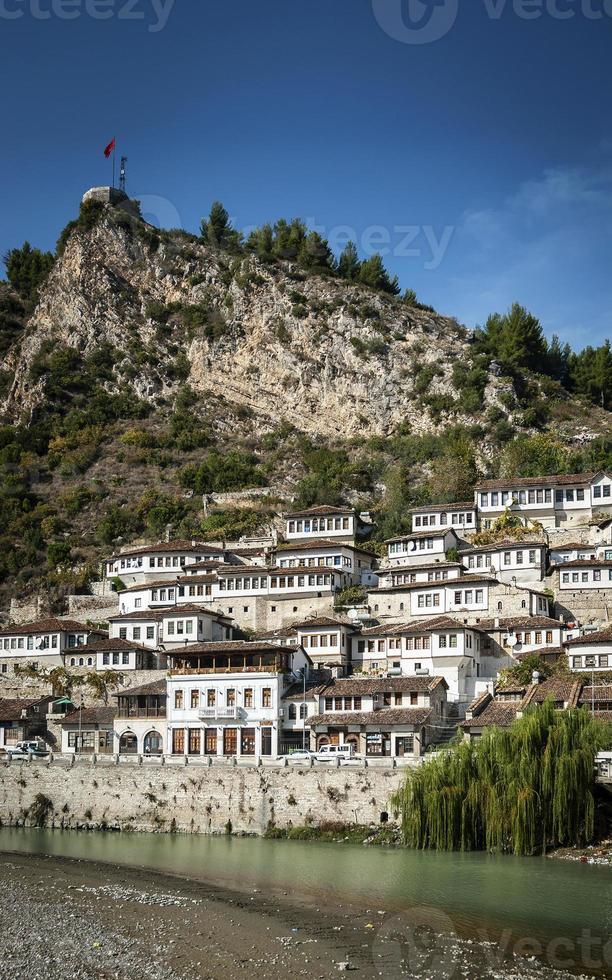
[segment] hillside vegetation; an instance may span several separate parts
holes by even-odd
[[[7,281],[0,284],[0,392],[3,420],[0,430],[0,584],[6,596],[44,587],[61,594],[66,587],[85,586],[99,557],[119,542],[162,535],[169,524],[177,535],[218,540],[256,533],[286,504],[349,503],[376,511],[378,540],[409,527],[405,509],[415,504],[469,498],[478,475],[550,473],[609,465],[611,454],[612,357],[608,346],[577,355],[555,341],[547,345],[537,319],[517,305],[473,333],[420,303],[410,290],[403,297],[378,256],[361,263],[353,247],[334,258],[326,242],[294,220],[259,229],[245,242],[216,204],[197,237],[180,230],[160,231],[121,211],[90,203],[60,236],[56,255],[42,254],[27,244],[6,256]],[[202,508],[202,495],[261,487],[261,498],[236,507]]]

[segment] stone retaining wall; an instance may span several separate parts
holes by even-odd
[[[257,766],[160,764],[158,760],[145,760],[142,765],[123,761],[116,765],[112,756],[93,764],[83,759],[72,765],[63,757],[52,762],[15,762],[0,765],[0,823],[12,826],[35,823],[34,814],[46,810],[45,825],[62,828],[102,828],[139,831],[220,834],[229,832],[262,835],[268,828],[337,823],[379,824],[383,815],[391,814],[389,798],[405,779],[404,769],[373,767],[353,769],[347,767]]]

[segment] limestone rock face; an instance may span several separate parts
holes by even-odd
[[[30,369],[41,352],[61,345],[76,348],[86,357],[107,343],[116,351],[115,380],[105,385],[112,391],[133,390],[139,397],[152,400],[171,396],[185,380],[196,390],[213,392],[234,405],[246,407],[262,421],[286,421],[312,436],[349,438],[363,434],[386,434],[405,420],[414,432],[436,429],[430,416],[415,401],[414,379],[430,364],[438,373],[427,384],[427,393],[455,394],[451,378],[453,362],[469,355],[469,333],[453,320],[409,307],[400,301],[330,277],[304,276],[289,264],[267,266],[251,256],[235,257],[213,251],[185,233],[162,233],[107,205],[94,229],[73,231],[47,282],[19,348],[9,354],[6,366],[16,374],[3,408],[7,417],[27,419],[43,396],[42,382],[32,379]],[[178,380],[168,368],[178,352],[186,360],[189,377]],[[486,398],[494,403],[496,379],[491,377]],[[145,365],[137,355],[143,351],[153,352]],[[160,336],[160,309],[167,320]]]

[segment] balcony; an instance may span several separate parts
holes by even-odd
[[[240,707],[235,705],[229,706],[220,706],[206,707],[200,708],[198,712],[199,720],[226,719],[238,720],[241,713]]]

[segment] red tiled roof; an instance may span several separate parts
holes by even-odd
[[[205,544],[207,543],[183,539],[176,539],[169,542],[158,542],[150,545],[140,546],[113,554],[107,561],[107,563],[115,561],[122,558],[134,556],[158,553],[165,553],[184,552],[189,553],[198,552],[202,552],[210,554],[223,554],[222,549]]]
[[[167,693],[167,683],[165,678],[159,680],[153,681],[137,687],[133,688],[124,689],[113,694],[112,696],[117,698],[122,697],[151,696],[165,696]]]
[[[9,699],[0,699],[0,721],[13,721],[20,720],[23,712],[40,703],[44,702],[53,701],[52,697],[48,696],[43,698]]]
[[[460,727],[468,730],[472,728],[491,727],[508,727],[516,718],[517,712],[520,702],[507,702],[491,700],[483,706],[473,718],[467,719],[460,723]]]
[[[475,507],[473,500],[472,501],[458,502],[448,504],[437,504],[425,505],[407,510],[409,514],[453,512],[467,510],[473,511]]]
[[[332,515],[345,516],[354,514],[353,508],[342,508],[324,505],[320,505],[301,511],[293,511],[284,514],[285,519],[296,518],[305,518]]]
[[[360,678],[354,677],[334,679],[328,684],[325,690],[326,696],[365,696],[388,693],[430,693],[440,686],[449,687],[443,676],[420,675],[385,678]]]
[[[91,706],[78,709],[64,716],[60,723],[62,727],[69,725],[84,725],[93,724],[108,725],[112,727],[115,712],[112,707]]]
[[[520,617],[499,618],[499,626],[495,626],[495,619],[480,620],[480,628],[487,631],[498,629],[502,630],[523,629],[536,629],[540,628],[545,629],[566,629],[565,624],[557,620],[548,617],[540,616],[518,616]]]
[[[133,650],[151,652],[151,649],[135,642],[120,638],[105,638],[95,639],[83,645],[74,647],[64,647],[61,651],[65,654],[69,654],[74,655],[84,653],[109,652],[116,651],[129,651]]]
[[[305,550],[309,550],[338,549],[342,548],[365,554],[374,558],[378,557],[375,553],[337,540],[335,541],[327,539],[317,539],[315,540],[306,540],[302,542],[289,542],[278,546],[277,552],[282,553],[297,552]]]
[[[598,475],[597,471],[578,474],[564,474],[553,476],[530,477],[524,478],[510,478],[479,481],[475,486],[475,490],[506,489],[510,490],[517,487],[553,487],[559,485],[585,485],[593,480]]]
[[[431,528],[427,530],[415,532],[409,532],[403,535],[385,540],[385,544],[397,543],[410,540],[443,537],[450,532],[457,536],[453,528],[445,527],[443,528]]]
[[[387,726],[404,725],[416,727],[424,725],[430,719],[431,711],[428,707],[421,708],[388,708],[370,712],[336,712],[316,715],[309,718],[309,726],[314,727],[322,726],[333,727],[353,725],[368,726],[375,726],[379,729],[383,729]]]
[[[595,632],[591,632],[579,637],[566,641],[567,646],[607,643],[612,643],[612,625],[605,628]]]
[[[70,632],[101,633],[104,631],[96,630],[80,622],[73,620],[53,617],[23,624],[14,624],[0,630],[0,636],[27,634],[49,633],[65,631]]]

